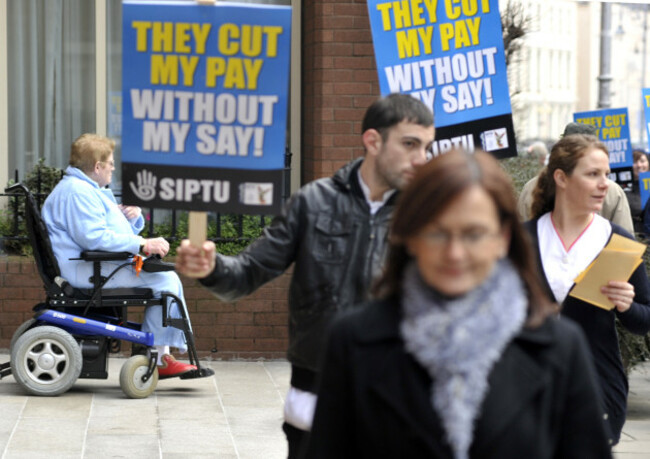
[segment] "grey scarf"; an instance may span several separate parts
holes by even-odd
[[[432,378],[431,401],[434,409],[440,417],[449,442],[457,459],[467,459],[473,436],[474,424],[488,389],[488,375],[507,345],[522,327],[526,318],[528,301],[522,280],[508,259],[499,260],[489,277],[479,286],[461,297],[450,299],[441,296],[431,289],[421,278],[414,262],[407,266],[404,276],[402,303],[404,317],[399,327],[407,350],[427,371]]]

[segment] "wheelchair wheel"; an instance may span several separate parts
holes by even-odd
[[[132,398],[146,398],[155,390],[158,380],[158,371],[155,369],[150,379],[144,383],[141,378],[146,374],[149,364],[149,357],[142,355],[136,355],[129,358],[123,365],[120,372],[120,387],[127,397]]]
[[[11,363],[12,373],[17,382],[31,394],[43,396],[54,396],[66,392],[78,378],[82,369],[83,359],[81,350],[76,340],[67,332],[60,328],[52,326],[40,326],[26,331],[18,337],[11,350]]]
[[[36,320],[32,318],[21,324],[16,330],[13,335],[10,344],[10,348],[8,349],[13,349],[14,345],[17,340],[23,333],[31,328],[36,321]]]

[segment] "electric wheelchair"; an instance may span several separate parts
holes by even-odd
[[[171,271],[175,266],[152,256],[145,260],[128,252],[85,251],[78,258],[93,264],[92,289],[76,289],[60,276],[60,270],[52,249],[47,229],[35,200],[28,188],[19,182],[7,188],[5,193],[22,192],[25,197],[25,222],[35,261],[46,292],[45,301],[34,306],[34,317],[17,328],[10,342],[11,361],[0,365],[0,378],[12,374],[19,385],[32,394],[44,396],[55,396],[68,391],[78,378],[107,379],[108,354],[121,352],[122,340],[132,342],[132,356],[126,360],[121,369],[119,379],[121,389],[129,398],[145,398],[155,390],[158,381],[157,352],[153,345],[153,334],[141,331],[141,324],[127,321],[127,308],[161,305],[163,325],[180,329],[184,332],[190,361],[197,368],[181,375],[181,379],[207,377],[215,374],[212,369],[200,365],[187,313],[180,298],[170,293],[163,292],[160,298],[154,298],[152,290],[145,288],[102,288],[119,269],[133,268],[147,272]],[[101,273],[102,261],[123,261],[112,273],[104,278]],[[181,318],[168,317],[166,304],[180,304]]]

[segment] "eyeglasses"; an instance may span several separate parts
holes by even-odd
[[[105,161],[99,161],[102,163],[108,164],[112,169],[115,165],[115,164],[114,160],[107,160]]]
[[[463,247],[469,250],[479,248],[487,241],[500,235],[500,232],[491,232],[481,229],[474,229],[458,233],[452,233],[440,230],[421,233],[419,237],[425,241],[429,247],[440,249],[444,247],[448,247],[452,240],[457,239]]]

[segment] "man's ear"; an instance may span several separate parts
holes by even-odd
[[[362,135],[362,139],[364,147],[367,153],[376,156],[380,150],[382,145],[382,138],[380,133],[375,129],[367,129]]]

